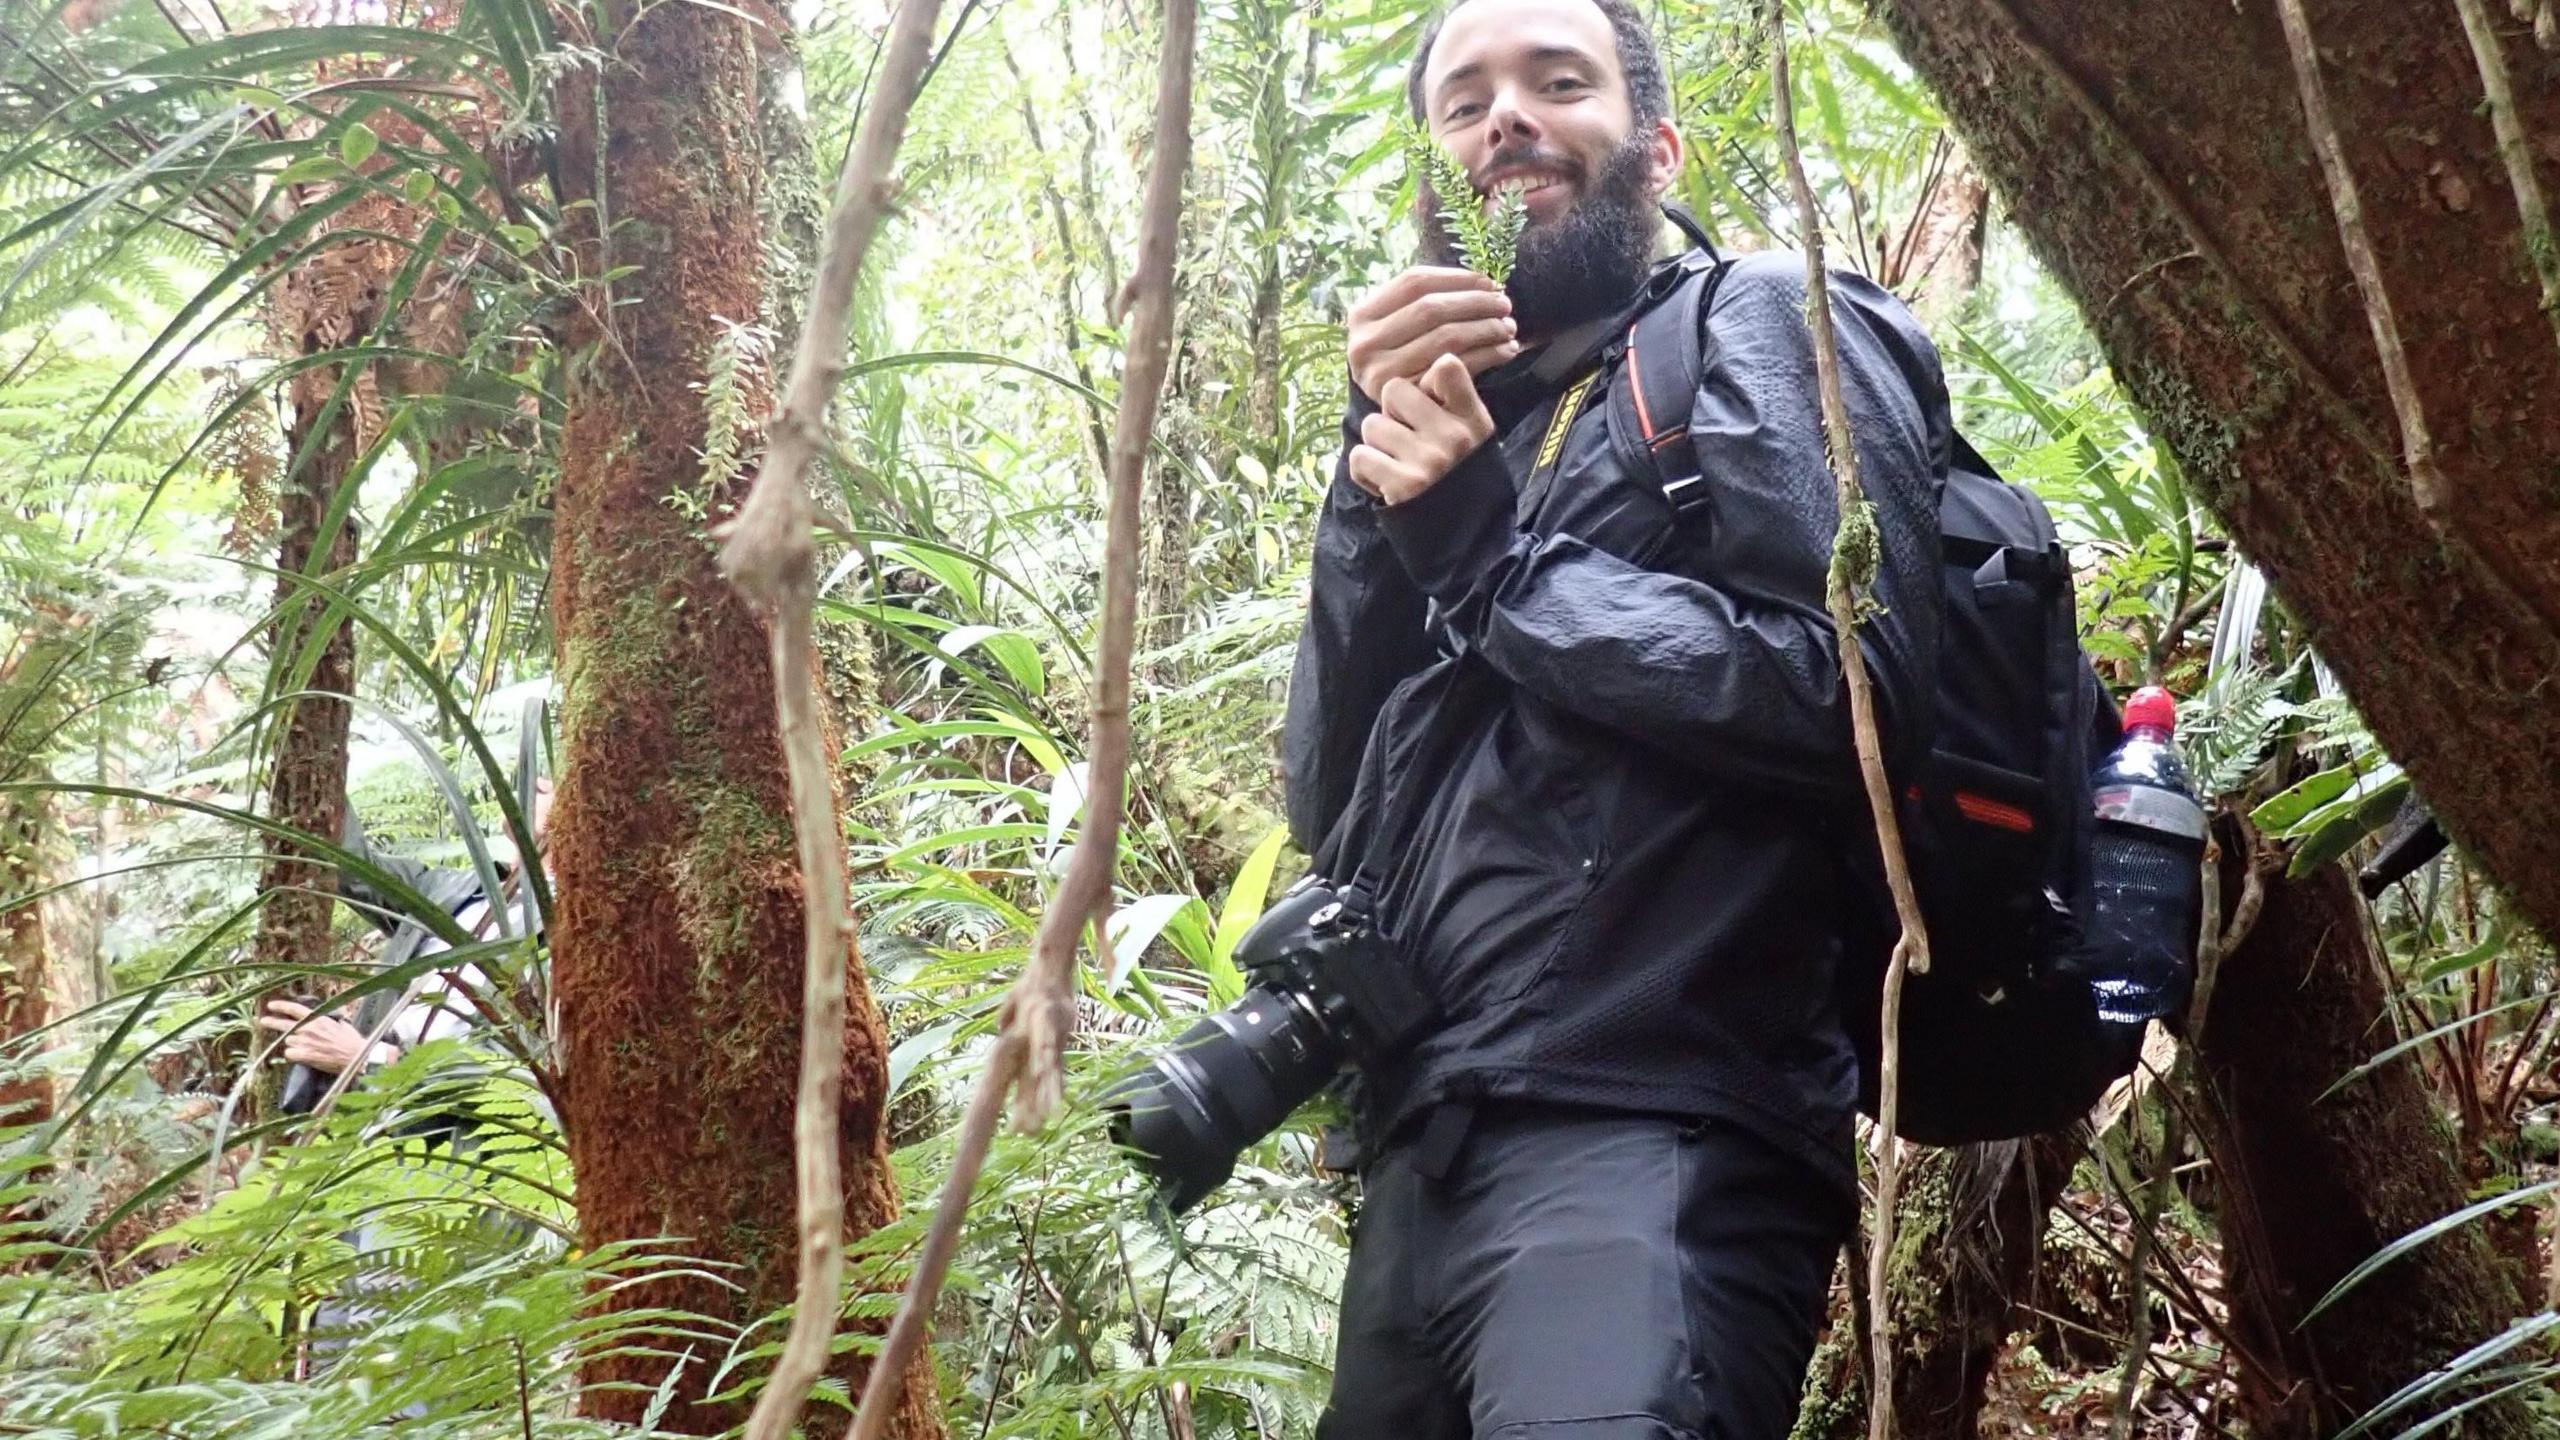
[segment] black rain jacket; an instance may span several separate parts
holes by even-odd
[[[1402,1057],[1367,1071],[1366,1128],[1386,1136],[1441,1101],[1518,1099],[1721,1118],[1741,1124],[1848,1184],[1855,1064],[1833,995],[1844,914],[1867,900],[1843,882],[1836,836],[1865,815],[1845,688],[1825,591],[1837,506],[1823,438],[1800,255],[1768,253],[1731,261],[1704,315],[1699,385],[1685,435],[1705,484],[1704,502],[1677,516],[1655,476],[1622,463],[1607,404],[1582,406],[1550,478],[1525,500],[1518,494],[1568,376],[1539,375],[1537,351],[1478,378],[1499,435],[1410,502],[1383,507],[1337,470],[1317,532],[1310,601],[1289,693],[1285,753],[1292,834],[1339,886],[1359,881],[1395,951],[1442,1007],[1442,1024]],[[1850,422],[1882,541],[1873,617],[1860,631],[1889,749],[1924,735],[1941,618],[1937,507],[1952,440],[1937,352],[1899,301],[1869,280],[1835,273],[1830,289]],[[1353,386],[1345,449],[1374,405]]]

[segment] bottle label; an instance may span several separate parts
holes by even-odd
[[[2176,792],[2143,785],[2111,785],[2095,790],[2095,812],[2097,817],[2202,841],[2207,835],[2205,812],[2192,800]]]

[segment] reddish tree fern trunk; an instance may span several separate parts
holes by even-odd
[[[637,268],[588,294],[577,324],[552,566],[567,760],[549,840],[559,899],[550,934],[563,1037],[566,1129],[586,1243],[684,1236],[683,1251],[729,1267],[724,1280],[672,1278],[617,1291],[605,1304],[626,1308],[666,1306],[742,1325],[791,1301],[795,1269],[793,1120],[802,961],[801,891],[763,622],[714,569],[714,546],[678,503],[722,515],[744,495],[750,471],[705,478],[705,361],[727,322],[750,323],[766,312],[771,170],[759,127],[760,85],[788,18],[750,0],[754,21],[712,5],[651,5],[611,38],[614,62],[563,84],[560,167],[587,275]],[[847,1079],[841,1123],[848,1231],[865,1234],[898,1213],[883,1130],[887,1042],[859,965],[848,976]],[[589,1367],[586,1409],[604,1419],[639,1421],[670,1364],[659,1356],[614,1355]],[[705,1434],[743,1422],[746,1405],[699,1403],[720,1348],[697,1347],[663,1426]],[[939,1436],[930,1362],[920,1357],[909,1376],[901,1435]],[[765,414],[767,381],[752,377],[747,413]],[[849,1355],[838,1372],[858,1390],[865,1366]],[[841,1427],[841,1414],[821,1409],[809,1423]]]
[[[323,577],[354,562],[357,541],[352,511],[342,517],[315,567],[326,517],[355,460],[353,397],[339,407],[323,434],[318,425],[333,385],[323,372],[311,372],[293,387],[296,418],[287,435],[297,466],[279,497],[278,604],[284,609],[271,641],[276,673],[288,679],[326,613],[327,603],[297,583],[306,574]],[[351,708],[345,700],[308,696],[291,702],[275,753],[268,814],[282,824],[335,841],[343,821]],[[315,966],[329,961],[334,872],[299,846],[270,840],[261,885],[266,894],[255,944],[256,961],[264,965]],[[308,677],[296,689],[342,695],[353,694],[355,661],[352,623],[342,620],[330,632]]]

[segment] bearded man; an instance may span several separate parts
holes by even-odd
[[[1422,37],[1407,92],[1412,112],[1466,168],[1477,195],[1423,198],[1424,255],[1349,311],[1350,416],[1319,532],[1285,735],[1292,830],[1348,904],[1363,907],[1440,1014],[1418,1043],[1361,1074],[1362,1188],[1324,1437],[1779,1437],[1788,1433],[1837,1254],[1855,1219],[1854,1057],[1834,993],[1845,918],[1862,902],[1842,860],[1865,815],[1826,583],[1836,516],[1799,255],[1717,260],[1708,246],[1657,259],[1683,148],[1653,37],[1630,0],[1462,0]],[[1880,534],[1874,618],[1859,631],[1888,742],[1922,732],[1940,630],[1936,509],[1952,440],[1937,354],[1903,307],[1871,282],[1839,276],[1831,300],[1855,442]],[[1694,276],[1710,282],[1694,333],[1695,392],[1648,404],[1626,344],[1636,318]],[[1436,204],[1482,205],[1506,186],[1523,189],[1528,222],[1507,284],[1458,268]]]

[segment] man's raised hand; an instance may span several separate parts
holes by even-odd
[[[1380,411],[1363,419],[1361,442],[1347,456],[1350,478],[1389,505],[1400,504],[1430,489],[1458,463],[1494,436],[1494,423],[1477,392],[1469,368],[1455,355],[1444,354],[1424,371],[1419,382],[1398,377],[1385,382]]]
[[[1477,272],[1458,268],[1421,266],[1405,270],[1354,305],[1347,316],[1347,352],[1353,379],[1364,394],[1382,403],[1386,386],[1393,380],[1417,381],[1442,356],[1454,356],[1471,376],[1520,354],[1509,297],[1497,283]]]
[[[364,1036],[358,1029],[339,1017],[315,1014],[310,1008],[288,999],[271,999],[266,1002],[266,1013],[257,1017],[259,1026],[283,1035],[282,1050],[285,1060],[335,1074],[355,1065],[364,1053]],[[399,1054],[395,1046],[377,1045],[377,1058],[386,1062]]]

